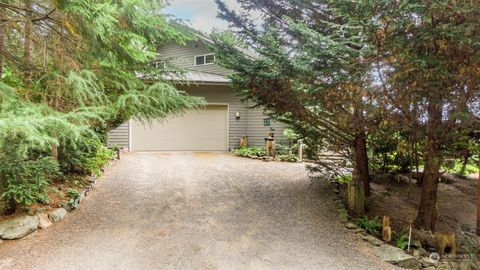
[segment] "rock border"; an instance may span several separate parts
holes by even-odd
[[[68,213],[78,208],[80,203],[84,199],[97,183],[98,176],[94,174],[88,179],[89,183],[80,193],[80,196],[74,200],[74,204],[66,204],[62,207],[52,209],[47,212],[38,212],[33,215],[26,214],[16,215],[1,221],[0,224],[0,244],[7,242],[4,240],[15,240],[24,238],[30,235],[40,229],[45,229],[49,227],[54,223],[60,222],[66,217]],[[105,176],[115,164],[119,157],[116,157],[111,160],[103,169],[102,167],[103,176]]]
[[[275,162],[294,163],[305,163],[306,161],[304,158],[301,162],[300,160],[294,161],[290,161],[280,160],[279,157],[281,155],[277,155],[274,159],[273,157],[261,156],[255,156],[251,155],[245,156],[236,155],[231,151],[228,152],[235,157],[250,159],[263,161],[266,162]]]
[[[340,193],[340,186],[336,183],[332,182],[333,199],[333,203],[335,207],[339,221],[345,226],[347,230],[369,244],[372,250],[373,254],[383,261],[402,268],[407,269],[443,270],[444,269],[458,269],[462,270],[471,269],[466,266],[453,262],[448,262],[450,263],[430,259],[429,254],[426,250],[419,246],[413,251],[413,255],[408,254],[403,250],[387,243],[367,233],[364,229],[360,228],[354,223],[349,221],[351,218],[348,213],[347,207],[344,203]]]

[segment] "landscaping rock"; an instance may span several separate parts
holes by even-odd
[[[472,265],[472,261],[470,260],[465,260],[460,263],[459,268],[461,270],[469,270],[473,269]]]
[[[0,238],[8,240],[16,239],[20,239],[33,232],[37,229],[39,222],[38,216],[31,216],[25,215],[23,216],[17,216],[13,218],[4,220],[0,224]]]
[[[47,214],[45,213],[39,213],[38,215],[37,213],[38,220],[39,218],[39,223],[38,227],[41,229],[45,229],[52,225],[52,223],[49,219]]]
[[[435,269],[440,270],[450,270],[453,268],[449,267],[451,266],[445,263],[441,263],[443,264],[439,264],[437,268]]]
[[[437,267],[438,265],[438,261],[431,260],[430,258],[426,257],[425,257],[421,259],[421,263],[423,267],[431,267],[429,266]]]
[[[423,268],[423,270],[436,270],[436,267],[432,266],[427,267]]]
[[[339,208],[345,209],[345,204],[341,201],[335,201],[335,205],[338,209]]]
[[[413,240],[411,244],[411,247],[421,248],[422,246],[420,241],[418,240]]]
[[[358,226],[351,222],[350,222],[346,224],[346,227],[349,229],[357,229],[358,227]]]
[[[366,235],[362,237],[363,240],[368,242],[372,245],[377,246],[379,246],[385,243],[381,240],[380,240],[373,236],[369,235]]]
[[[405,253],[402,249],[385,244],[383,245],[374,247],[373,250],[375,255],[384,261],[398,266],[404,268],[411,269],[416,268],[420,265],[419,261],[412,256]]]
[[[58,222],[64,218],[66,216],[67,212],[64,208],[58,208],[56,209],[55,209],[51,212],[48,215],[49,219],[53,222]]]
[[[421,257],[424,257],[428,255],[428,252],[423,248],[419,248],[418,250]]]
[[[394,180],[398,182],[396,183],[399,183],[404,182],[402,183],[407,184],[411,181],[409,177],[405,175],[401,174],[398,174],[394,176]]]
[[[419,250],[415,250],[413,251],[413,255],[416,259],[420,259],[421,257]]]
[[[361,228],[357,228],[355,229],[351,229],[350,231],[356,234],[365,234],[365,230]]]
[[[348,214],[346,213],[339,213],[339,218],[341,223],[347,223],[348,221]]]

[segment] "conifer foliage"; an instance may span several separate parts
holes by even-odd
[[[131,118],[146,120],[165,117],[171,114],[178,114],[201,105],[203,100],[178,91],[169,82],[163,81],[146,84],[139,75],[145,73],[152,74],[159,73],[151,63],[157,61],[157,47],[166,42],[182,43],[194,37],[183,29],[181,23],[162,14],[163,1],[145,0],[117,0],[111,1],[77,0],[14,0],[0,2],[0,158],[2,162],[0,172],[0,190],[3,198],[7,200],[13,212],[18,204],[29,204],[44,200],[46,183],[58,176],[61,168],[69,168],[73,157],[90,156],[94,154],[74,154],[75,151],[100,151],[96,145],[108,131]],[[90,141],[96,147],[85,147]]]
[[[416,226],[435,231],[437,191],[441,168],[445,160],[469,153],[472,136],[480,127],[480,31],[480,6],[478,1],[367,1],[239,0],[241,10],[230,9],[222,0],[216,0],[220,10],[219,16],[231,24],[233,32],[215,34],[216,48],[223,65],[237,71],[232,76],[234,87],[247,98],[265,107],[271,114],[295,126],[305,139],[312,159],[317,160],[318,168],[328,166],[317,157],[324,150],[347,153],[354,166],[354,181],[363,183],[364,191],[368,195],[369,162],[368,149],[380,149],[386,139],[400,141],[406,145],[410,156],[420,160],[424,165],[420,203]],[[238,47],[248,48],[257,52],[255,57],[247,57]]]

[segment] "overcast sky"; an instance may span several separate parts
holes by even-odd
[[[221,20],[216,17],[218,12],[217,6],[213,0],[169,0],[171,5],[165,9],[166,13],[174,15],[179,18],[190,21],[191,26],[198,30],[209,33],[213,29],[224,30],[228,28],[228,24],[224,21]],[[235,0],[226,0],[227,5],[231,7],[237,7],[238,5]]]

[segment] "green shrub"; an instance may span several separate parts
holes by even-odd
[[[1,197],[7,201],[10,211],[15,211],[18,206],[28,206],[39,202],[46,203],[49,201],[48,194],[48,187],[51,179],[60,176],[60,172],[58,162],[49,157],[28,157],[26,152],[19,143],[11,142],[3,146],[2,151],[3,152],[0,156],[0,181],[3,191]]]
[[[361,228],[365,229],[368,233],[373,234],[379,233],[382,228],[382,225],[378,217],[375,217],[371,219],[367,216],[363,216],[359,218],[357,218],[354,222],[355,224]]]
[[[80,142],[65,144],[59,156],[60,165],[64,173],[94,174],[100,175],[102,167],[106,165],[115,155],[115,151],[109,149],[99,140],[95,138],[89,138],[91,139],[86,139]]]
[[[84,157],[83,161],[84,167],[88,171],[97,175],[101,175],[102,173],[102,168],[110,161],[114,158],[115,154],[115,152],[109,149],[105,146],[102,144],[98,145],[97,144],[97,148],[95,152],[90,156]]]
[[[397,236],[394,232],[394,237],[393,241],[396,247],[397,247],[404,250],[405,249],[407,248],[408,244],[408,233],[404,231],[403,231],[398,235]]]
[[[476,164],[468,163],[464,165],[462,161],[460,160],[449,160],[445,162],[445,163],[442,167],[446,172],[455,174],[459,176],[464,177],[470,174],[474,173],[478,173],[478,167]]]
[[[288,155],[280,155],[279,158],[281,161],[290,162],[298,162],[298,157],[295,155],[292,154]]]
[[[67,191],[67,195],[69,198],[68,205],[73,208],[77,208],[77,200],[80,196],[80,193],[75,189],[69,188]]]
[[[341,175],[335,177],[335,180],[342,184],[346,184],[352,181],[353,180],[352,176],[353,177],[351,173],[347,174]]]
[[[265,147],[257,147],[254,146],[250,147],[241,147],[233,150],[232,153],[235,155],[244,157],[255,156],[259,157],[266,156],[266,151]]]

